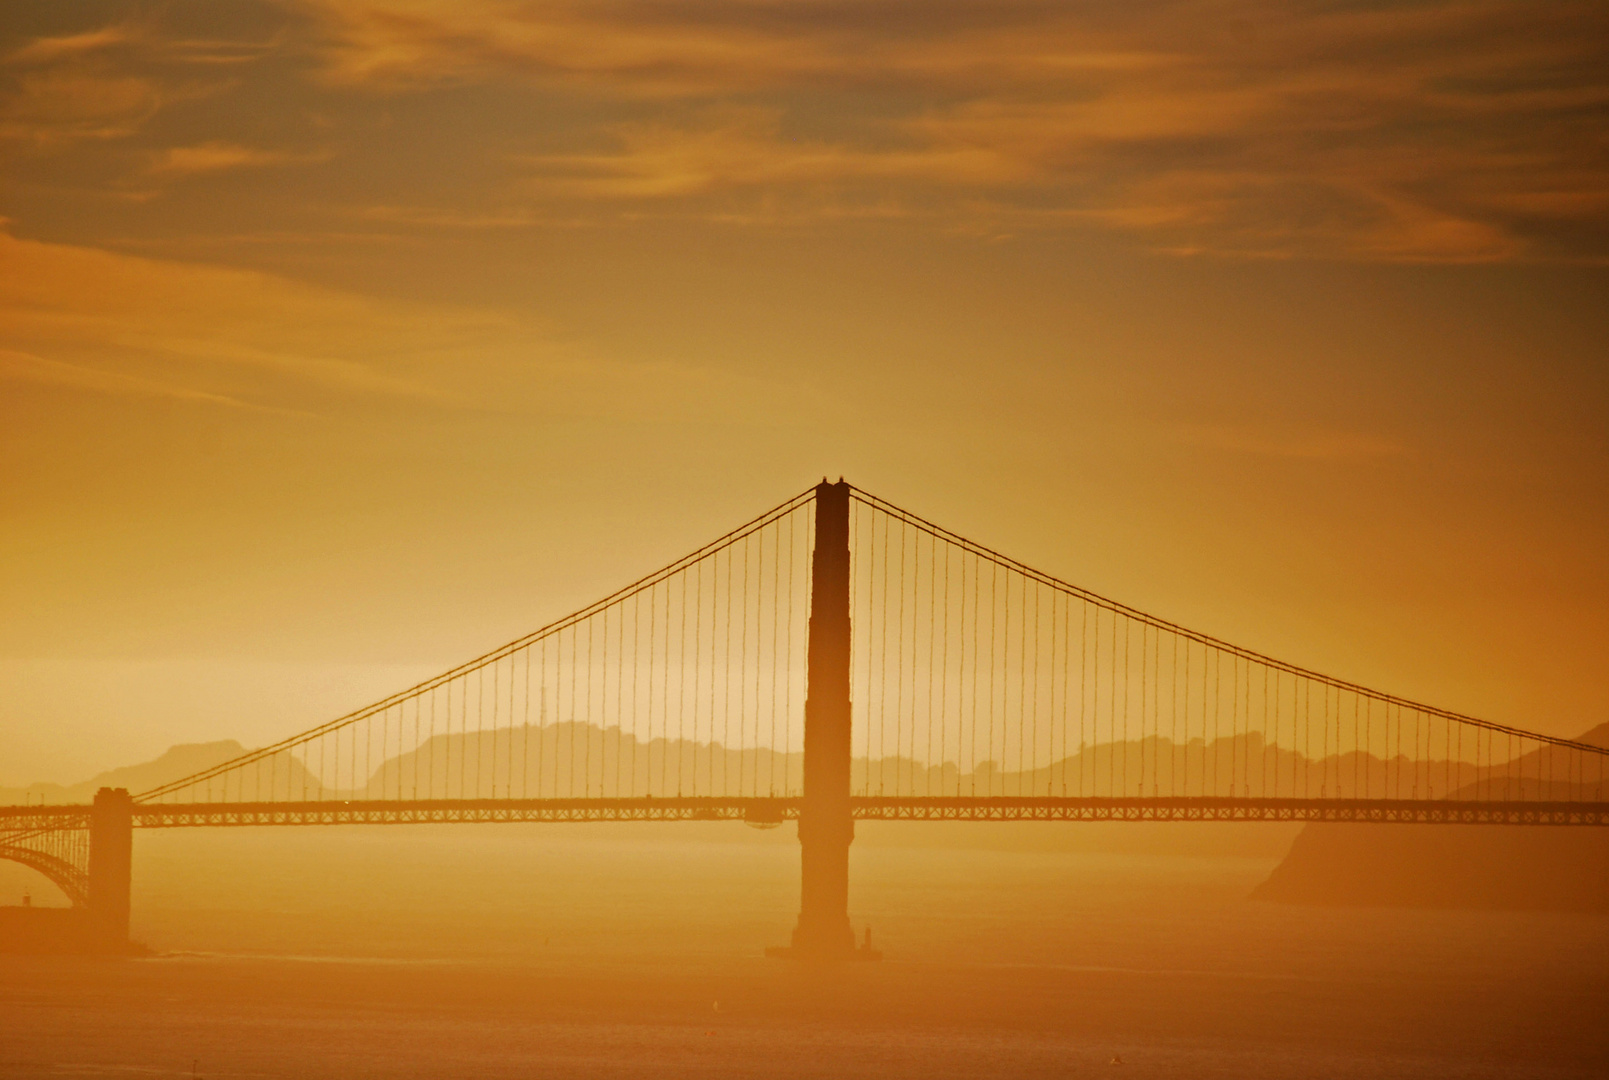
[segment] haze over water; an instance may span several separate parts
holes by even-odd
[[[734,825],[541,826],[145,833],[139,836],[135,934],[163,955],[127,963],[10,958],[0,996],[0,1068],[7,1077],[190,1075],[292,1077],[759,1076],[1600,1077],[1609,1060],[1601,1008],[1609,996],[1609,919],[1584,914],[1292,908],[1245,899],[1275,860],[899,847],[899,823],[860,826],[851,914],[858,932],[869,923],[886,961],[811,969],[759,957],[790,930],[797,904],[797,852],[791,826],[760,836]]]

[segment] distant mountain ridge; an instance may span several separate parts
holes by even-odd
[[[290,751],[273,754],[237,775],[178,793],[185,800],[558,797],[703,794],[715,792],[748,796],[798,794],[803,772],[803,754],[666,737],[643,739],[620,728],[569,722],[434,734],[410,749],[357,746],[326,760],[323,748],[305,759]],[[1547,757],[1563,752],[1544,746],[1521,757],[1520,780],[1467,762],[1425,761],[1412,768],[1368,753],[1308,757],[1296,750],[1266,744],[1257,733],[1175,743],[1163,736],[1080,746],[1048,765],[1025,769],[986,759],[967,772],[948,761],[933,766],[871,745],[852,760],[854,790],[904,795],[1170,793],[1182,779],[1187,788],[1252,797],[1299,794],[1312,796],[1578,798],[1590,795],[1581,785],[1555,779]],[[108,771],[77,784],[0,788],[0,803],[87,803],[101,786],[124,787],[136,794],[182,780],[247,754],[234,739],[175,746],[154,760]],[[1588,731],[1579,741],[1609,747],[1609,723]]]
[[[61,804],[90,802],[100,787],[121,787],[136,793],[175,781],[241,756],[248,751],[237,741],[231,739],[205,743],[174,745],[156,759],[138,764],[116,768],[75,784],[37,783],[20,788],[0,787],[0,805],[31,803]]]
[[[987,822],[863,822],[856,825],[859,845],[1058,852],[1075,850],[1151,855],[1279,857],[1286,850],[1297,826],[1287,823]],[[438,798],[480,793],[519,791],[519,780],[507,768],[491,773],[476,770],[508,745],[509,731],[436,736],[415,749],[385,758],[358,787],[323,787],[298,761],[283,761],[276,771],[281,797],[355,797],[412,794],[415,781],[436,774]],[[24,788],[0,788],[0,803],[88,803],[101,786],[122,786],[137,794],[225,763],[248,752],[237,741],[227,740],[174,746],[154,760],[109,771],[74,785],[37,783]],[[597,728],[555,723],[531,732],[532,764],[547,770],[550,788],[563,776],[561,791],[579,790],[582,771],[592,775],[595,792],[601,785],[603,766],[623,750],[617,742],[607,755],[601,751],[615,737]],[[765,776],[799,784],[801,756],[711,751],[708,743],[698,744],[699,770],[720,776],[723,767],[731,777],[760,777],[760,794],[766,793]],[[927,778],[954,786],[958,778],[954,765],[927,770],[899,757],[882,758],[868,776],[864,756],[856,761],[855,783],[876,790],[876,783],[917,785]],[[672,773],[672,763],[693,746],[658,740],[636,744],[634,761],[629,738],[624,747],[626,764],[643,779]],[[1090,751],[1081,768],[1090,773],[1120,763],[1122,746],[1104,746]],[[998,772],[990,762],[975,773],[978,784],[1015,787],[1021,774]],[[1133,761],[1139,761],[1140,747],[1130,746]]]
[[[1285,859],[1255,894],[1261,899],[1292,903],[1605,909],[1609,888],[1609,829],[1528,829],[1524,827],[1298,826],[1287,823],[862,823],[856,828],[862,844],[1045,851],[1080,850],[1177,855],[1236,855]],[[616,785],[674,794],[678,762],[687,776],[741,778],[743,790],[762,795],[799,784],[801,756],[666,739],[641,741],[617,730],[561,722],[529,729],[440,734],[409,750],[334,763],[309,762],[338,782],[325,788],[301,761],[280,755],[265,771],[279,797],[346,798],[518,795],[542,774],[547,795],[611,794]],[[1059,789],[1064,779],[1075,792],[1079,777],[1120,784],[1176,768],[1231,770],[1262,753],[1256,741],[1240,736],[1206,745],[1155,740],[1084,747],[1051,766],[1028,772],[1004,770],[991,761],[963,774],[952,764],[931,767],[897,755],[855,758],[856,789],[914,793]],[[248,751],[236,740],[177,745],[151,761],[114,769],[76,784],[0,788],[0,803],[88,803],[102,785],[144,792],[234,760]],[[1269,750],[1268,764],[1289,777],[1292,766],[1310,777],[1313,794],[1349,795],[1358,778],[1379,775],[1378,757],[1306,760],[1288,751]],[[1609,723],[1582,735],[1581,741],[1609,747]],[[1446,788],[1445,772],[1434,765],[1425,776],[1429,790]],[[535,771],[528,774],[511,763],[528,756]],[[1254,767],[1250,794],[1258,794]]]

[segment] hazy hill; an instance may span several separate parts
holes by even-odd
[[[540,727],[436,735],[410,750],[394,754],[345,752],[340,761],[278,755],[229,782],[228,798],[450,798],[540,794],[564,797],[648,791],[675,795],[680,778],[699,780],[700,790],[720,789],[761,795],[799,788],[802,756],[667,739],[637,740],[627,732],[559,722]],[[857,824],[857,841],[864,846],[1115,852],[1155,855],[1280,857],[1287,849],[1298,827],[1287,823],[867,822]],[[1145,760],[1153,771],[1176,752],[1202,769],[1203,748],[1174,747],[1166,743],[1099,745],[1059,762],[1051,776],[1002,770],[985,761],[976,772],[959,775],[953,763],[931,769],[895,756],[856,759],[853,778],[857,788],[923,794],[945,791],[1015,793],[1069,777],[1069,791],[1080,776],[1104,781]],[[136,793],[185,777],[245,753],[239,742],[229,741],[176,746],[151,762],[120,768],[71,785],[40,783],[24,788],[0,788],[0,803],[86,803],[101,786],[123,786]],[[1245,748],[1226,738],[1206,758],[1245,759]],[[222,780],[210,792],[198,787],[197,799],[222,797]],[[632,825],[615,830],[588,829],[630,838]],[[763,839],[793,838],[790,825]],[[734,824],[735,836],[763,838]]]
[[[1504,903],[1510,906],[1584,906],[1591,887],[1565,887],[1573,869],[1554,874],[1561,900],[1523,899],[1512,879],[1536,879],[1538,869],[1560,858],[1580,867],[1597,866],[1599,839],[1583,830],[1552,830],[1545,841],[1532,829],[1351,826],[1301,827],[1288,823],[1067,823],[861,822],[856,833],[864,845],[1129,852],[1147,854],[1289,856],[1257,894],[1269,899],[1318,903]],[[640,739],[628,731],[567,723],[433,734],[408,750],[360,743],[314,750],[305,759],[285,752],[179,799],[439,798],[704,793],[715,791],[761,795],[799,790],[802,756],[678,739]],[[1356,754],[1309,759],[1290,749],[1265,745],[1256,734],[1176,744],[1164,738],[1082,747],[1051,764],[1026,773],[988,760],[966,773],[951,763],[933,767],[895,754],[856,757],[853,768],[856,790],[897,794],[1158,791],[1164,795],[1175,778],[1224,790],[1230,776],[1238,795],[1306,791],[1342,796],[1411,785],[1432,796],[1480,787],[1483,793],[1510,783],[1487,770],[1432,761],[1406,772],[1401,762]],[[237,741],[174,746],[154,761],[117,769],[74,785],[36,784],[26,789],[0,789],[0,802],[88,802],[100,786],[123,786],[137,794],[244,754]],[[1581,793],[1528,780],[1512,794],[1563,797]],[[1545,752],[1537,752],[1520,771],[1529,776],[1547,776]],[[1585,737],[1609,741],[1609,724]]]
[[[36,783],[23,788],[0,788],[0,805],[28,803],[88,803],[100,787],[123,787],[135,794],[196,773],[246,753],[244,747],[233,739],[207,743],[175,745],[154,760],[107,771],[85,781],[68,785],[53,783]]]
[[[1285,858],[1254,892],[1256,898],[1286,903],[1328,905],[1609,911],[1609,827],[1451,826],[1308,824],[1299,833]],[[1609,747],[1609,723],[1580,736],[1580,741]]]

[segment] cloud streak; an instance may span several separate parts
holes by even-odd
[[[642,202],[662,214],[679,198],[687,214],[731,217],[747,197],[828,212],[858,203],[918,207],[986,228],[1025,229],[1095,223],[1134,234],[1166,251],[1450,262],[1601,257],[1594,240],[1570,236],[1569,224],[1587,222],[1600,234],[1609,200],[1609,163],[1596,121],[1609,97],[1609,17],[1590,5],[1451,2],[1384,8],[1374,5],[1289,5],[1247,1],[1140,5],[941,5],[929,19],[902,17],[896,5],[704,3],[673,8],[642,4],[534,5],[399,3],[328,7],[324,77],[335,84],[417,95],[444,83],[507,81],[633,103],[649,117],[595,128],[589,151],[522,156],[544,196]],[[824,127],[816,118],[849,96],[860,105]],[[733,121],[746,109],[766,121]]]
[[[147,401],[166,400],[307,418],[373,413],[417,419],[455,414],[491,414],[663,422],[668,418],[716,417],[723,423],[755,423],[755,403],[795,400],[797,388],[689,362],[617,360],[556,339],[528,317],[452,306],[382,302],[264,274],[135,257],[83,248],[21,240],[0,231],[0,264],[15,272],[0,276],[0,382]]]
[[[0,347],[0,379],[45,385],[117,396],[160,398],[237,407],[250,407],[235,398],[174,385],[125,373],[72,364],[16,350]]]
[[[1602,261],[1609,258],[1609,148],[1600,129],[1609,98],[1609,8],[1581,1],[1434,0],[1408,5],[1217,0],[1084,4],[940,2],[917,11],[905,2],[708,0],[676,5],[620,0],[591,3],[418,0],[313,0],[261,14],[234,39],[186,25],[119,24],[20,43],[5,54],[0,133],[39,144],[130,140],[187,94],[239,93],[250,105],[236,125],[190,123],[187,141],[142,149],[145,174],[178,178],[319,159],[306,148],[359,139],[374,166],[366,192],[355,182],[313,197],[352,216],[426,229],[533,228],[667,216],[756,224],[878,214],[986,234],[1096,228],[1129,235],[1149,249],[1183,254],[1401,262]],[[411,177],[432,156],[460,166],[452,182]],[[205,80],[227,69],[229,86]]]
[[[299,154],[259,149],[218,140],[210,140],[196,145],[169,148],[156,155],[148,170],[154,176],[169,178],[203,175],[244,169],[328,160],[329,153]]]

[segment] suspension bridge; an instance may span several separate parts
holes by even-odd
[[[1609,825],[1609,749],[1466,716],[1306,669],[1161,619],[1029,567],[848,484],[822,482],[681,559],[560,620],[426,681],[270,746],[143,793],[102,788],[91,805],[0,806],[0,855],[42,872],[116,942],[127,940],[134,828],[548,821],[739,820],[764,826],[796,820],[801,848],[801,912],[788,951],[828,957],[855,954],[847,907],[854,820],[1302,821],[1557,825]]]

